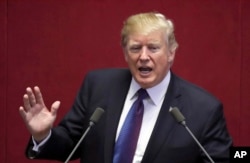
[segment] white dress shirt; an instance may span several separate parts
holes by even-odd
[[[140,163],[144,154],[146,148],[157,119],[159,113],[166,93],[170,80],[170,72],[168,72],[168,73],[164,79],[157,85],[151,88],[147,89],[146,89],[149,95],[149,97],[143,100],[144,106],[144,112],[143,117],[142,124],[139,136],[135,153],[133,160],[133,163]],[[137,91],[141,88],[139,84],[136,82],[134,78],[133,77],[130,86],[124,105],[120,120],[118,126],[116,140],[117,141],[120,131],[127,115],[132,105],[137,98],[135,95]]]

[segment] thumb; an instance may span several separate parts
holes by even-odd
[[[52,116],[53,114],[55,116],[57,113],[58,108],[59,110],[60,105],[60,101],[56,101],[52,104],[51,109]]]

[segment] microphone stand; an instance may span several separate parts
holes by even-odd
[[[93,122],[90,122],[90,124],[84,133],[81,137],[80,139],[74,148],[71,152],[70,154],[64,163],[68,163],[68,162],[71,158],[74,153],[80,144],[87,134],[91,128],[94,124]]]
[[[198,145],[200,148],[205,154],[210,161],[211,163],[215,163],[203,147],[197,139],[192,132],[188,127],[186,124],[185,118],[182,113],[181,113],[177,107],[170,107],[169,112],[171,113],[178,123],[179,123],[183,126],[185,127],[185,128],[188,132]]]

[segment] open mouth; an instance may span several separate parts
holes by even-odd
[[[140,67],[138,70],[143,74],[147,74],[151,72],[152,70],[152,68],[148,67]]]

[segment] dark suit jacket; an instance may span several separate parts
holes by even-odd
[[[216,162],[229,162],[229,148],[232,142],[227,130],[223,112],[223,106],[217,99],[202,89],[179,78],[172,73],[170,83],[158,118],[148,144],[143,158],[142,163],[192,163],[209,162],[206,157],[195,142],[184,128],[176,122],[169,112],[170,105],[178,107],[185,117],[188,126],[214,160]],[[55,159],[65,161],[70,152],[76,143],[80,138],[83,132],[88,126],[88,122],[90,117],[97,107],[103,108],[105,112],[96,126],[93,127],[82,143],[73,158],[80,158],[82,163],[111,163],[112,161],[116,132],[123,105],[129,88],[132,76],[128,69],[107,69],[95,71],[88,73],[80,89],[72,108],[57,127],[52,130],[52,135],[49,140],[38,153],[31,152],[32,142],[30,142],[26,151],[26,156],[41,159]]]

